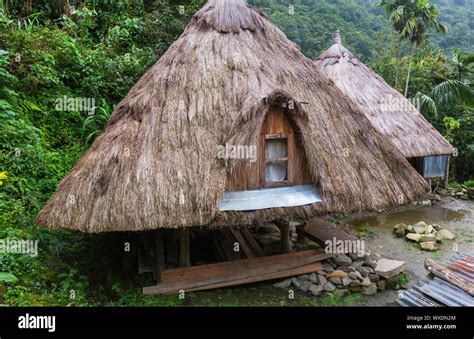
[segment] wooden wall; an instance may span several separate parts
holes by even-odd
[[[267,187],[272,187],[275,185],[266,183],[264,178],[265,160],[265,135],[282,136],[286,136],[288,140],[288,166],[287,171],[288,182],[279,186],[287,186],[313,183],[309,172],[303,148],[299,140],[298,136],[284,112],[284,108],[280,107],[273,107],[267,115],[262,125],[259,139],[258,152],[258,160],[252,163],[248,160],[246,165],[236,172],[228,184],[227,191],[235,191],[257,189]]]

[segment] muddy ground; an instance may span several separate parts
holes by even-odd
[[[426,277],[427,273],[424,267],[424,259],[429,258],[442,262],[452,256],[456,250],[463,252],[474,252],[474,201],[456,199],[449,197],[443,197],[441,201],[431,206],[409,206],[380,213],[361,213],[347,216],[344,220],[350,225],[345,228],[354,233],[360,233],[370,234],[365,238],[368,249],[379,253],[384,257],[406,261],[406,271],[411,275],[410,286],[416,283],[416,280]],[[456,239],[451,241],[446,241],[441,244],[438,251],[430,252],[420,250],[417,244],[395,236],[392,227],[398,223],[413,224],[419,221],[424,221],[429,224],[435,223],[455,233]],[[388,290],[355,302],[354,305],[380,306],[394,305],[397,297],[397,291]]]

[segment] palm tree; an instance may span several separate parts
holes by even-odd
[[[407,96],[413,58],[417,48],[426,38],[426,34],[430,29],[434,29],[440,33],[445,33],[448,29],[439,20],[439,9],[434,5],[430,5],[428,0],[380,0],[377,6],[385,8],[390,15],[390,20],[394,29],[399,34],[400,42],[400,46],[402,40],[408,40],[411,44],[408,70],[404,94]],[[398,70],[397,68],[396,85],[398,85]]]
[[[471,81],[473,73],[472,67],[474,64],[474,55],[468,55],[459,50],[454,50],[452,61],[454,72],[451,79],[443,78],[441,79],[444,80],[434,87],[429,94],[424,94],[419,92],[415,95],[420,101],[420,109],[425,112],[431,114],[436,118],[438,114],[438,106],[443,105],[459,104],[474,105],[474,91],[471,86]]]

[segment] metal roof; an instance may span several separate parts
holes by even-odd
[[[285,207],[289,207],[305,205],[323,201],[313,185],[294,185],[296,186],[270,188],[266,188],[257,190],[253,190],[226,192],[223,199],[219,202],[219,211],[247,211],[264,209],[268,208]]]
[[[474,297],[470,296],[468,293],[444,280],[430,274],[427,278],[417,282],[416,286],[406,291],[401,291],[397,303],[402,306],[467,306],[474,307]],[[448,269],[454,272],[474,285],[474,255],[466,253],[457,253],[451,258],[444,262]]]

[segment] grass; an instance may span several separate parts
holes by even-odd
[[[360,239],[374,236],[376,233],[372,227],[367,223],[365,223],[361,225],[356,233],[357,238],[359,238]]]

